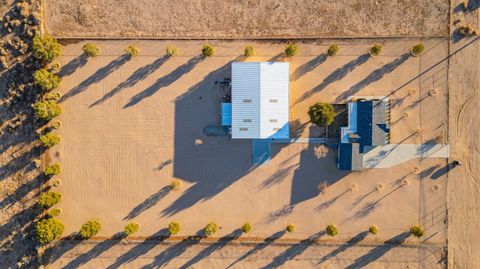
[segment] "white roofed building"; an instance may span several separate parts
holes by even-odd
[[[237,139],[284,139],[289,138],[289,62],[233,62],[232,68],[232,138]]]

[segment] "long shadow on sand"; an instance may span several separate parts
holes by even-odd
[[[68,76],[72,74],[78,69],[84,66],[88,61],[87,55],[81,54],[62,67],[61,66],[61,70],[56,74],[59,75],[61,77]]]
[[[302,65],[298,67],[292,75],[292,79],[295,81],[297,80],[309,72],[310,72],[319,66],[326,61],[328,57],[326,53],[323,53],[313,59]]]
[[[367,231],[358,234],[343,244],[341,245],[330,253],[321,258],[318,264],[321,264],[332,258],[336,257],[339,254],[347,250],[347,249],[356,245],[366,238],[366,236],[370,233]]]
[[[127,220],[132,219],[136,217],[146,210],[154,206],[172,190],[172,186],[165,186],[157,192],[151,195],[144,201],[131,210],[123,220]]]

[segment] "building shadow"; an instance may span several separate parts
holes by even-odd
[[[309,91],[305,92],[299,99],[295,101],[295,104],[299,103],[305,100],[315,93],[320,91],[324,89],[331,84],[344,78],[349,73],[359,66],[365,63],[370,57],[368,54],[363,54],[354,59],[343,66],[337,69],[325,78],[322,83],[317,86]]]
[[[145,241],[139,243],[135,246],[116,258],[115,262],[106,267],[108,269],[114,269],[119,268],[128,263],[144,255],[150,251],[160,243],[164,241],[168,236],[168,229],[165,228],[160,230],[154,234],[146,238]]]
[[[250,250],[233,262],[228,266],[225,268],[230,268],[236,264],[248,258],[258,252],[264,249],[279,239],[284,235],[286,231],[284,230],[275,233],[266,238],[265,238],[263,242],[258,244],[255,244],[254,248]]]
[[[123,232],[119,232],[111,238],[101,241],[88,251],[78,256],[61,268],[69,269],[74,268],[79,268],[93,259],[94,259],[104,252],[108,250],[118,244],[125,236]]]
[[[263,269],[270,269],[277,268],[283,265],[288,261],[293,260],[304,252],[317,240],[321,237],[325,235],[326,233],[324,230],[313,235],[309,236],[309,238],[302,240],[298,243],[293,245],[289,248],[277,256],[273,258],[272,262],[261,268]]]
[[[153,84],[141,92],[132,97],[129,102],[125,104],[123,108],[127,108],[133,106],[137,104],[143,100],[153,95],[161,89],[170,85],[179,79],[184,75],[190,72],[195,66],[203,61],[206,57],[199,55],[192,58],[185,63],[178,67],[170,73],[160,78]]]
[[[292,75],[292,79],[295,81],[297,80],[306,74],[310,72],[319,66],[326,61],[328,57],[326,53],[322,53],[324,54],[319,55],[306,63],[298,67]]]
[[[362,268],[379,259],[388,252],[397,247],[401,246],[402,243],[410,236],[410,232],[404,232],[384,242],[384,244],[376,246],[372,249],[366,254],[358,258],[351,264],[344,269],[355,269]]]
[[[63,102],[69,98],[74,96],[84,91],[89,87],[94,84],[98,83],[104,79],[110,74],[118,69],[124,64],[128,61],[129,57],[126,55],[122,55],[117,58],[106,65],[99,69],[93,74],[85,80],[80,83],[80,84],[73,88],[59,99],[59,103]]]
[[[382,78],[387,74],[391,73],[393,71],[407,60],[408,60],[411,54],[407,53],[375,70],[366,77],[353,86],[348,90],[339,95],[336,100],[337,102],[342,101],[351,96],[356,94],[362,89],[375,82],[376,82]]]
[[[127,88],[132,87],[140,81],[144,80],[146,78],[155,71],[163,65],[169,58],[168,56],[162,56],[153,62],[138,69],[130,76],[124,81],[119,84],[112,90],[90,105],[90,108],[94,106],[99,105],[109,99],[123,90]]]
[[[318,264],[321,264],[331,259],[336,257],[339,254],[356,245],[366,238],[366,236],[370,233],[367,231],[365,231],[358,234],[343,244],[339,246],[339,247],[328,254],[321,258]]]
[[[207,258],[209,256],[213,253],[221,249],[227,245],[227,244],[241,236],[242,232],[242,229],[238,229],[218,239],[218,242],[212,243],[212,244],[201,251],[179,268],[180,269],[184,269],[193,268],[194,265],[203,259]]]
[[[72,74],[78,69],[84,66],[88,61],[88,59],[86,55],[84,54],[82,54],[73,59],[61,68],[61,69],[57,74],[58,76],[63,77],[68,76]]]
[[[157,192],[151,195],[141,203],[131,210],[123,220],[127,220],[135,218],[143,212],[154,206],[172,190],[172,186],[166,186],[162,188]]]

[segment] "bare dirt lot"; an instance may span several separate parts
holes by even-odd
[[[448,22],[449,0],[403,0],[399,1],[383,0],[340,0],[326,1],[304,0],[249,0],[231,1],[217,0],[195,1],[141,0],[118,1],[114,0],[100,1],[89,0],[81,1],[46,0],[45,20],[48,32],[56,36],[69,37],[152,37],[177,38],[226,38],[267,37],[304,37],[339,36],[448,36]]]
[[[216,221],[223,228],[217,233],[218,238],[230,238],[246,220],[255,226],[250,238],[276,238],[302,240],[314,236],[316,241],[332,241],[321,232],[328,223],[335,223],[342,231],[332,242],[343,243],[357,240],[363,244],[405,241],[416,249],[423,248],[424,242],[435,246],[430,252],[417,251],[417,262],[403,261],[397,266],[420,266],[419,261],[435,260],[430,266],[444,267],[446,235],[446,161],[441,159],[414,159],[386,170],[376,169],[353,173],[339,172],[335,165],[336,152],[331,148],[324,157],[317,154],[321,145],[303,143],[273,144],[271,162],[259,167],[252,167],[251,142],[220,137],[206,137],[202,131],[204,126],[220,123],[219,103],[224,91],[214,82],[230,76],[230,62],[245,59],[240,56],[247,42],[214,41],[218,54],[206,59],[199,57],[201,41],[173,41],[181,52],[181,57],[164,58],[164,49],[171,41],[135,41],[142,54],[128,61],[123,55],[123,48],[132,42],[124,41],[96,41],[103,55],[86,61],[81,56],[81,47],[86,41],[64,46],[64,55],[58,60],[63,67],[62,96],[61,103],[65,112],[61,117],[62,125],[59,131],[63,141],[50,152],[53,160],[62,163],[63,169],[61,191],[64,197],[60,205],[67,235],[76,232],[81,224],[89,219],[99,219],[104,227],[99,236],[108,237],[118,233],[128,221],[140,222],[141,228],[138,234],[142,239],[165,234],[168,222],[179,221],[182,225],[181,236],[194,235],[210,221]],[[408,57],[408,50],[417,39],[384,40],[385,54],[374,58],[363,58],[372,40],[340,42],[342,53],[327,60],[328,67],[316,62],[331,41],[299,43],[300,52],[298,56],[288,59],[279,56],[286,44],[279,42],[249,42],[257,48],[257,57],[248,60],[288,60],[291,64],[291,122],[303,122],[308,106],[317,101],[331,101],[344,102],[346,92],[352,95],[396,96],[404,102],[391,110],[400,115],[409,106],[418,110],[391,130],[407,138],[408,143],[423,143],[442,133],[446,127],[441,125],[446,119],[446,88],[440,61],[447,55],[446,39],[424,39],[428,51],[420,58]],[[97,262],[114,264],[115,260],[89,259],[89,255],[100,255],[111,247],[123,263],[122,251],[143,257],[139,264],[155,267],[162,263],[158,262],[171,248],[158,248],[160,258],[140,255],[150,247],[141,245],[131,253],[125,249],[112,248],[115,241],[105,241],[82,257],[81,250],[66,251],[64,257],[52,259],[59,264],[79,263],[93,265]],[[362,248],[352,248],[352,255],[358,256],[358,263],[382,263],[383,258],[365,254]],[[419,223],[425,228],[426,234],[422,241],[404,235],[410,226]],[[255,264],[250,262],[239,266],[261,267],[269,258],[274,263],[279,250],[274,248]],[[181,191],[168,191],[166,187],[174,177],[182,181]],[[382,227],[382,232],[375,236],[366,236],[365,231],[372,223]],[[298,226],[295,233],[285,235],[281,232],[289,222]],[[223,262],[242,256],[243,248],[227,248],[234,253]],[[397,259],[403,255],[401,246],[388,260]],[[416,88],[415,95],[404,98],[410,87]],[[309,133],[313,126],[305,125],[300,133]],[[431,88],[438,90],[436,96],[427,96]],[[421,135],[409,138],[418,128],[422,129]],[[421,170],[417,176],[411,172],[416,165]],[[316,247],[319,257],[327,250]],[[350,259],[351,266],[358,265],[355,259]],[[342,263],[332,260],[340,269]],[[109,251],[104,253],[115,258]]]

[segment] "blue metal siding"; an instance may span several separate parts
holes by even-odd
[[[222,121],[221,119],[222,125],[223,126],[231,126],[232,124],[232,104],[230,103],[221,103],[221,113]]]

